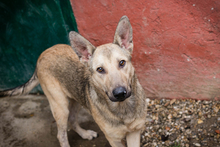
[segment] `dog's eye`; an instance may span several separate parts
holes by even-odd
[[[97,70],[99,73],[105,73],[105,71],[102,67],[98,67]]]
[[[121,60],[119,63],[119,67],[121,67],[121,68],[125,66],[126,62],[125,60]]]

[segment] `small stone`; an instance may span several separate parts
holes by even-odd
[[[173,114],[173,117],[177,117],[177,113],[175,111]]]
[[[201,118],[202,115],[202,112],[200,112],[202,111],[198,112],[198,114]]]
[[[210,133],[210,136],[213,137],[215,135],[212,133]]]
[[[170,102],[170,105],[174,104],[176,101],[176,99],[172,99]]]
[[[189,129],[187,129],[186,132],[186,134],[189,134],[187,135],[191,134],[191,130]]]
[[[158,117],[156,116],[152,116],[153,121],[154,120],[158,120]]]
[[[169,114],[168,117],[168,119],[172,119],[172,114]]]
[[[208,101],[203,101],[203,104],[207,105],[211,103]]]
[[[165,128],[167,131],[171,130],[169,129],[171,128],[166,126]]]
[[[169,105],[171,103],[169,101],[164,104],[165,107]]]
[[[196,146],[199,147],[202,146],[198,143],[192,143]]]
[[[157,109],[161,107],[160,105],[157,105],[155,106]]]
[[[152,119],[150,118],[146,118],[146,122],[152,122]]]
[[[197,136],[195,135],[193,135],[192,138],[197,138]]]
[[[197,120],[198,124],[204,123],[203,122],[203,120],[199,119],[198,118],[198,122]]]
[[[220,117],[217,118],[218,123],[220,123]]]
[[[176,106],[175,106],[172,108],[176,111],[178,111],[180,109]]]
[[[214,131],[218,134],[220,134],[220,130],[216,130]]]
[[[180,118],[181,116],[182,115],[177,115],[176,118]]]
[[[215,106],[213,109],[213,110],[216,114],[217,112],[218,114],[219,108]]]

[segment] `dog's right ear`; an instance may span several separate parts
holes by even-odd
[[[94,52],[96,48],[86,39],[82,36],[76,32],[72,31],[69,33],[69,37],[71,45],[71,46],[79,57],[80,61],[83,63],[87,63],[90,58]]]
[[[131,54],[133,50],[133,36],[132,27],[129,20],[127,16],[123,16],[120,20],[116,29],[113,43],[117,44],[118,45],[122,48],[127,49]]]

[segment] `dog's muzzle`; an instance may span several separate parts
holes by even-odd
[[[132,92],[128,92],[125,87],[118,87],[114,89],[113,89],[112,93],[114,97],[115,98],[110,98],[111,101],[115,102],[119,102],[123,101],[127,98],[130,97],[131,93]]]

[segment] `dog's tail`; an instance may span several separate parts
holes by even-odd
[[[29,81],[24,84],[19,86],[15,88],[2,91],[0,91],[0,98],[7,97],[17,96],[20,95],[24,95],[28,93],[35,87],[39,84],[39,81],[37,76],[36,69],[34,73],[32,76],[29,80]]]

